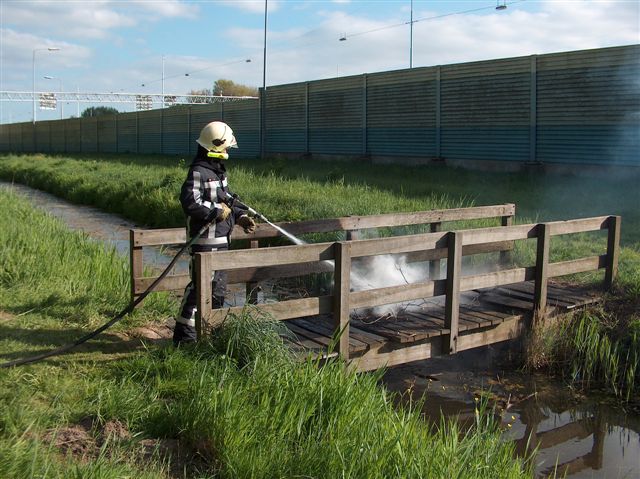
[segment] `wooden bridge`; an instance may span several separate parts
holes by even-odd
[[[197,329],[200,336],[217,327],[230,314],[242,314],[246,305],[212,310],[210,278],[213,270],[229,270],[229,283],[246,283],[249,302],[255,302],[255,285],[260,281],[325,272],[333,275],[332,293],[254,305],[263,313],[285,322],[291,334],[284,338],[299,355],[329,357],[338,355],[360,372],[456,352],[518,337],[534,317],[555,315],[597,301],[601,293],[565,283],[553,283],[553,278],[588,271],[604,269],[604,289],[610,288],[617,271],[620,229],[620,216],[606,216],[535,224],[513,225],[515,204],[502,205],[400,214],[357,217],[279,224],[294,235],[335,231],[345,232],[345,240],[295,246],[259,247],[259,241],[281,235],[274,228],[261,224],[253,236],[237,231],[232,239],[249,241],[251,248],[196,254],[198,303]],[[356,290],[352,288],[354,266],[383,254],[421,264],[427,274],[420,281]],[[184,229],[131,230],[132,295],[140,295],[155,278],[143,276],[142,248],[146,246],[185,243]],[[550,263],[551,237],[606,230],[602,254]],[[370,239],[358,239],[362,229],[429,225],[426,233]],[[535,241],[534,265],[514,267],[511,260],[515,243]],[[484,254],[492,257],[491,270],[476,274],[465,274],[462,261]],[[188,281],[187,275],[167,276],[159,290],[183,289]],[[496,218],[501,226],[467,229],[459,221],[482,220]],[[376,307],[399,303],[392,314],[378,313]]]

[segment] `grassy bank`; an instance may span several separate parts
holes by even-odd
[[[360,214],[371,214],[505,203],[516,203],[519,221],[545,221],[610,214],[623,215],[622,244],[640,249],[640,194],[636,179],[603,175],[597,178],[562,175],[543,175],[537,172],[523,173],[482,172],[440,167],[407,167],[363,164],[357,162],[287,161],[279,159],[255,160],[233,158],[228,162],[232,186],[248,203],[274,221],[296,220]],[[0,159],[0,178],[32,186],[78,203],[94,205],[151,227],[183,226],[184,221],[177,200],[177,194],[191,159],[162,156],[113,155],[19,155],[1,154]]]
[[[150,344],[140,353],[109,347],[110,332],[71,355],[20,368],[0,370],[0,476],[10,478],[37,477],[68,478],[263,477],[405,477],[516,478],[532,476],[530,465],[513,456],[513,445],[502,442],[496,424],[481,412],[472,431],[459,431],[454,423],[443,422],[439,428],[429,429],[417,411],[396,408],[392,397],[378,386],[377,376],[345,374],[337,363],[318,369],[317,364],[293,362],[281,345],[274,324],[247,316],[228,323],[215,342],[181,350]],[[0,191],[3,257],[0,281],[0,294],[11,311],[3,310],[0,325],[0,357],[2,361],[65,343],[95,323],[103,321],[123,304],[122,260],[80,234],[68,232],[54,219],[34,210],[11,193]],[[138,321],[148,321],[177,305],[160,296],[137,313]],[[38,270],[38,257],[52,264]],[[126,323],[120,327],[123,335],[133,323]]]

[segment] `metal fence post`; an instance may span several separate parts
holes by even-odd
[[[310,153],[309,149],[310,141],[309,118],[309,83],[308,80],[305,84],[305,153],[308,154]]]
[[[441,105],[442,101],[441,96],[441,66],[436,66],[435,91],[435,140],[436,158],[442,158],[441,137]]]
[[[367,126],[367,74],[363,74],[362,99],[362,155],[365,156],[367,155],[367,141],[368,143]]]
[[[532,164],[537,162],[537,55],[532,55],[530,61],[530,141],[530,145],[529,160]]]

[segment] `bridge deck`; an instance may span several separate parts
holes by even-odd
[[[416,301],[394,313],[384,313],[369,311],[355,311],[351,316],[349,330],[349,356],[354,361],[366,358],[356,367],[360,370],[368,370],[383,366],[423,359],[441,354],[442,337],[449,335],[450,331],[444,327],[445,315],[443,297],[434,297],[420,302]],[[485,345],[516,337],[521,324],[532,317],[534,284],[531,281],[471,291],[461,294],[459,324],[460,338],[467,338],[467,346],[461,345],[461,349]],[[336,355],[332,350],[334,326],[332,318],[328,314],[284,321],[292,334],[284,339],[297,354],[327,357]],[[548,316],[554,316],[599,301],[601,297],[600,291],[563,283],[550,282],[548,288]]]

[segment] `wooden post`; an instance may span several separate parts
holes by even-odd
[[[534,298],[534,318],[544,317],[546,311],[547,299],[548,270],[550,237],[550,229],[547,224],[543,223],[537,225],[537,251],[535,273]]]
[[[501,251],[499,257],[499,262],[501,266],[506,266],[511,263],[512,259],[512,250],[514,246],[514,241],[510,241],[510,249]],[[501,216],[501,226],[506,227],[512,226],[513,222],[513,215],[507,216]]]
[[[441,260],[433,260],[429,262],[429,280],[439,279],[441,271]],[[441,231],[442,222],[435,222],[430,224],[430,232],[437,232]]]
[[[198,340],[202,339],[203,326],[209,326],[207,330],[215,328],[219,324],[214,324],[206,325],[211,314],[212,308],[212,260],[211,255],[214,253],[196,253],[196,282],[197,308],[195,320],[196,335]]]
[[[449,232],[448,237],[447,274],[446,283],[445,312],[445,328],[450,329],[449,339],[448,343],[443,344],[443,351],[448,354],[457,353],[457,344],[459,329],[459,313],[460,291],[461,266],[462,258],[462,232]]]
[[[247,300],[249,304],[258,304],[258,282],[246,282],[246,294]],[[251,249],[259,247],[259,240],[250,240],[250,247]]]
[[[619,249],[621,222],[621,216],[610,216],[608,220],[608,230],[607,255],[604,285],[606,289],[611,289],[612,286],[618,271]]]
[[[136,293],[136,279],[143,277],[143,248],[140,246],[136,246],[136,242],[137,230],[130,229],[130,238],[129,242],[130,256],[130,277],[131,297],[131,301],[134,301],[138,295]]]
[[[335,330],[335,338],[339,335],[338,352],[340,357],[345,361],[349,361],[349,347],[350,289],[351,251],[351,244],[348,242],[336,242],[334,248],[335,263],[334,282],[334,310],[333,314]]]

